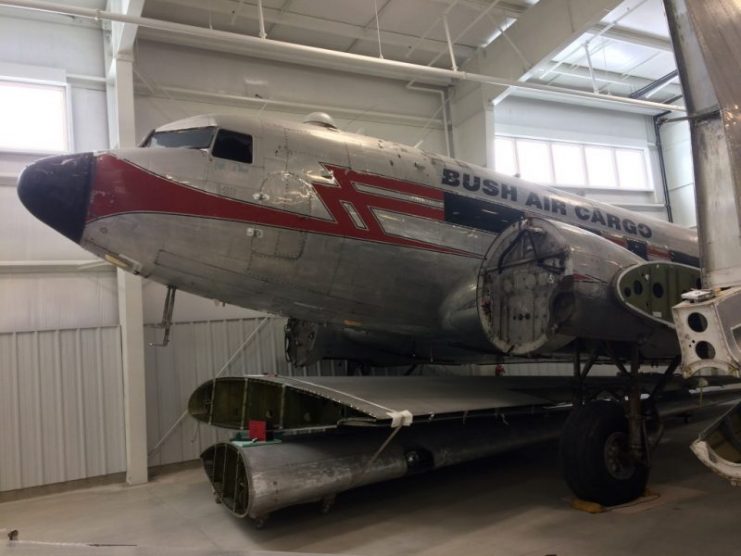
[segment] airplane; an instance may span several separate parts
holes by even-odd
[[[684,292],[700,286],[697,235],[692,230],[405,145],[339,130],[327,114],[313,113],[302,124],[246,115],[200,115],[158,127],[136,148],[55,156],[32,163],[19,176],[18,197],[33,215],[85,249],[130,272],[177,289],[289,318],[286,351],[297,366],[329,357],[379,365],[427,363],[492,363],[508,358],[564,355],[572,360],[579,385],[597,360],[613,362],[625,384],[613,403],[590,399],[581,388],[560,440],[567,484],[582,498],[612,505],[634,499],[645,491],[652,440],[658,421],[654,405],[679,364],[679,347],[670,311]],[[647,390],[638,368],[645,364],[666,364],[664,374]]]

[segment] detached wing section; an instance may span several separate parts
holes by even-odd
[[[573,396],[575,385],[571,376],[527,376],[499,377],[495,376],[337,377],[306,377],[250,375],[242,377],[227,377],[210,380],[194,391],[189,402],[189,413],[198,420],[211,425],[236,430],[247,430],[251,421],[267,422],[270,431],[291,434],[312,434],[347,426],[381,428],[444,422],[466,422],[471,419],[486,417],[512,417],[519,415],[544,415],[568,411]],[[663,415],[679,413],[696,408],[704,402],[729,397],[738,398],[740,390],[720,388],[713,388],[699,399],[689,393],[701,383],[676,377],[667,385],[659,405]],[[625,381],[619,377],[593,377],[585,380],[584,387],[593,396],[607,391],[617,398],[624,396]],[[725,386],[738,383],[726,377],[709,377],[702,380],[702,386]],[[661,374],[645,375],[644,385],[649,393]]]
[[[554,404],[554,399],[507,388],[503,380],[496,377],[316,377],[303,379],[284,376],[257,376],[217,378],[202,385],[191,395],[188,412],[195,418],[211,425],[238,430],[247,429],[250,421],[269,421],[272,429],[287,432],[305,433],[345,426],[369,426],[392,427],[421,422],[464,420],[468,418],[541,409]]]

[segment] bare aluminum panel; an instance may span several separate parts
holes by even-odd
[[[710,288],[725,287],[738,284],[741,279],[741,240],[739,194],[741,186],[741,128],[737,125],[739,116],[738,95],[741,90],[741,62],[737,56],[741,43],[741,35],[738,30],[741,19],[741,5],[732,0],[719,0],[712,2],[693,0],[665,0],[666,9],[690,119],[694,159],[698,223],[705,286]]]

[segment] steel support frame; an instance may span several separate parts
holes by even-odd
[[[620,0],[596,0],[592,2],[583,2],[575,0],[542,0],[522,14],[513,25],[507,29],[508,38],[517,46],[516,50],[511,47],[508,41],[499,38],[495,40],[476,56],[479,74],[504,76],[513,80],[525,80],[535,75],[542,61],[550,59],[554,54],[573,42],[596,25],[605,15],[620,4]],[[492,87],[494,93],[490,95],[495,102],[501,101],[508,92],[508,87]],[[523,57],[528,63],[523,63]]]

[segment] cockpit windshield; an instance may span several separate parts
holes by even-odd
[[[203,128],[194,128],[179,130],[152,132],[143,145],[143,146],[153,148],[176,148],[199,149],[206,149],[210,148],[216,129],[215,127],[205,127]]]

